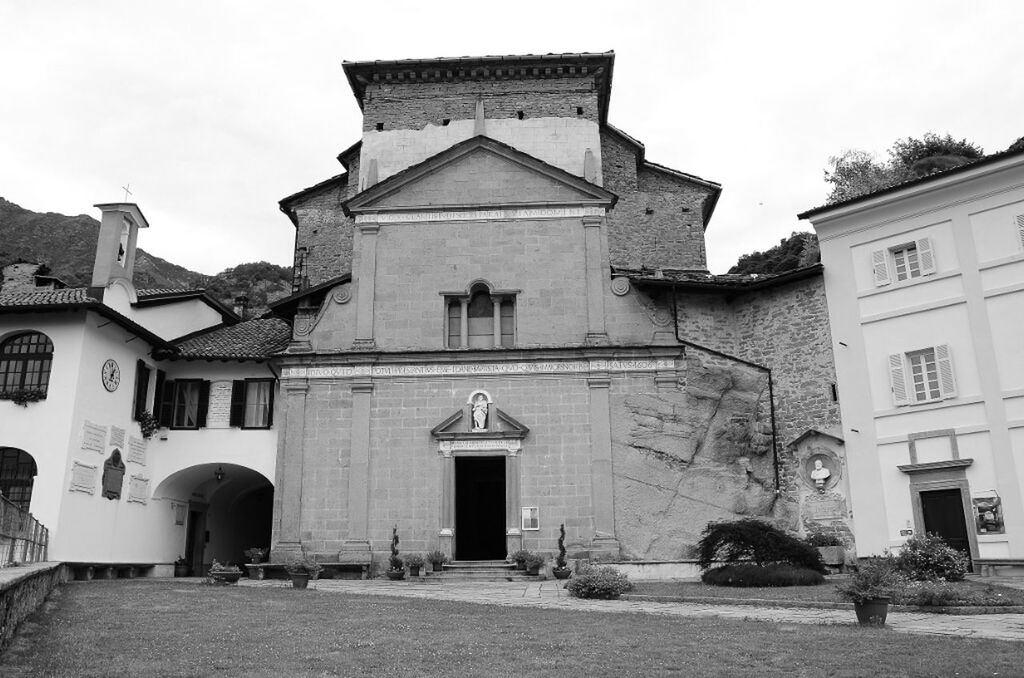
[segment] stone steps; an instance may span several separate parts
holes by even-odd
[[[514,564],[510,564],[502,560],[494,560],[492,561],[452,561],[444,565],[441,573],[427,572],[428,577],[440,579],[446,581],[506,581],[522,579],[527,580],[537,580],[536,576],[527,575],[524,571],[517,570]]]

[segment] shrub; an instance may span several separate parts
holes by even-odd
[[[391,554],[389,558],[389,566],[391,571],[397,571],[404,570],[404,561],[400,556],[398,546],[399,542],[399,538],[397,534],[397,526],[395,526],[393,530],[393,536],[390,548]]]
[[[423,556],[419,554],[411,554],[404,557],[404,564],[412,568],[416,568],[423,567],[426,561]]]
[[[509,556],[509,559],[516,564],[521,567],[525,564],[525,561],[529,558],[531,554],[528,550],[521,549],[511,553]]]
[[[294,557],[287,561],[285,565],[285,569],[289,575],[299,575],[306,574],[312,579],[317,579],[323,567],[313,559],[303,555],[300,557]]]
[[[524,561],[524,564],[527,570],[538,569],[546,563],[546,558],[539,554],[530,553]]]
[[[435,550],[427,553],[426,557],[427,561],[433,564],[442,564],[447,563],[449,559],[447,555],[443,552],[439,550]]]
[[[967,571],[969,563],[967,557],[951,547],[940,537],[934,534],[918,534],[907,540],[895,561],[896,567],[910,579],[921,581],[962,581]]]
[[[773,587],[818,585],[824,583],[824,576],[815,570],[784,564],[773,564],[762,566],[746,563],[737,563],[718,567],[705,571],[700,578],[706,584],[716,586],[749,587]]]
[[[893,602],[897,604],[916,606],[1001,606],[1020,605],[1024,600],[1024,594],[1014,590],[991,586],[977,587],[963,583],[910,581],[893,597]]]
[[[566,588],[572,596],[580,598],[615,599],[633,588],[626,575],[619,572],[613,567],[589,567],[572,578]]]
[[[813,547],[825,547],[844,546],[844,543],[838,534],[834,532],[824,532],[816,531],[807,535],[804,540],[807,544]]]
[[[862,562],[856,572],[844,583],[839,585],[836,589],[839,594],[855,603],[862,603],[868,600],[883,598],[893,598],[901,592],[906,584],[906,580],[896,567],[894,559],[890,556],[867,559]]]
[[[566,568],[566,550],[564,545],[565,533],[564,523],[560,525],[560,535],[557,543],[559,552],[556,558],[556,568],[561,570]]]
[[[824,573],[826,569],[817,550],[801,540],[767,523],[753,519],[743,519],[737,521],[710,523],[706,526],[698,543],[698,563],[702,569],[708,569],[716,560],[731,563],[751,560],[755,565],[788,564]]]

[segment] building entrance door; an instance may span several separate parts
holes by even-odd
[[[456,457],[455,462],[455,559],[460,560],[497,560],[506,558],[506,534],[505,518],[506,512],[505,457]]]
[[[964,513],[961,489],[946,489],[944,490],[924,491],[920,493],[922,514],[925,531],[939,535],[951,546],[964,554],[970,559],[970,545]]]

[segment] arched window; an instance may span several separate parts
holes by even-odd
[[[0,493],[7,500],[25,511],[29,510],[33,484],[37,469],[34,459],[27,453],[16,448],[0,447]]]
[[[7,393],[20,390],[38,390],[45,396],[48,386],[53,353],[53,344],[46,335],[36,332],[17,334],[0,343],[0,391]]]
[[[514,346],[515,338],[515,291],[490,290],[486,284],[478,283],[470,288],[469,295],[445,293],[446,298],[447,348],[510,348]]]

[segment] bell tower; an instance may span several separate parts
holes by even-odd
[[[95,256],[94,266],[90,288],[99,293],[117,279],[131,286],[136,255],[136,245],[139,228],[148,228],[149,224],[135,203],[109,203],[94,205],[102,211],[102,218]]]

